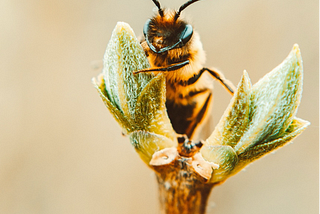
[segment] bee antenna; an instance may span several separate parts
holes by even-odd
[[[158,0],[152,0],[156,6],[157,6],[158,10],[160,16],[163,17],[164,13],[163,15],[163,10],[161,8],[160,4]]]
[[[174,19],[175,21],[179,18],[180,14],[182,11],[183,10],[188,6],[193,3],[198,1],[200,0],[189,0],[189,1],[183,4],[176,13]]]

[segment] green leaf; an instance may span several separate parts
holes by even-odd
[[[137,130],[143,130],[163,135],[171,139],[175,139],[175,133],[166,112],[165,102],[166,98],[166,91],[165,78],[163,74],[155,75],[151,73],[145,73],[133,74],[133,72],[150,67],[148,61],[145,55],[144,51],[129,25],[125,23],[118,22],[113,32],[104,56],[104,64],[103,73],[104,79],[97,87],[100,94],[109,109],[116,119],[125,130],[125,134]]]
[[[161,150],[165,148],[168,148],[176,146],[176,143],[174,142],[170,139],[164,136],[144,131],[135,131],[130,134],[130,140],[132,144],[136,150],[142,160],[143,160],[148,166],[153,154],[157,151]]]
[[[133,31],[128,24],[120,22],[116,26],[107,47],[104,57],[103,77],[93,81],[103,101],[114,117],[123,129],[124,133],[129,135],[132,143],[143,160],[148,164],[154,152],[169,147],[177,146],[176,137],[166,111],[165,100],[166,102],[166,82],[164,74],[155,75],[151,73],[145,73],[133,74],[133,72],[150,67],[148,61],[142,48]]]
[[[215,145],[213,146],[203,146],[200,151],[203,158],[207,161],[212,162],[219,165],[219,168],[214,170],[214,174],[211,178],[210,182],[214,183],[223,181],[224,180],[232,173],[238,162],[238,158],[236,153],[232,147],[225,145]]]
[[[135,116],[134,111],[137,100],[141,92],[154,76],[153,74],[148,74],[144,73],[133,75],[133,71],[141,70],[150,67],[144,51],[130,26],[126,23],[118,22],[113,32],[104,56],[104,64],[103,73],[107,92],[111,102],[121,110],[127,118],[134,118]]]
[[[130,119],[125,116],[121,110],[119,110],[117,106],[112,102],[111,102],[109,97],[105,89],[104,79],[100,78],[100,82],[94,78],[92,80],[95,87],[99,93],[101,98],[106,106],[109,110],[113,116],[119,124],[124,130],[125,133],[131,132],[131,131],[135,130],[135,126],[134,125],[130,120]]]
[[[229,145],[233,147],[237,144],[246,129],[249,122],[249,111],[251,82],[246,71],[244,71],[243,75],[240,81],[232,99],[228,107],[224,113],[218,124],[209,138],[205,142],[206,145]]]
[[[253,161],[286,144],[292,140],[302,132],[310,123],[294,117],[300,102],[302,91],[302,86],[303,72],[301,55],[297,44],[294,46],[288,57],[278,66],[260,80],[251,88],[250,81],[245,72],[232,101],[210,137],[206,141],[201,153],[206,160],[214,162],[220,165],[220,169],[214,170],[214,174],[210,182],[220,182],[234,174]]]
[[[285,131],[291,123],[296,113],[301,98],[302,88],[302,73],[303,75],[302,61],[298,45],[295,45],[289,55],[282,63],[269,73],[262,78],[258,83],[253,86],[251,97],[250,112],[250,123],[248,129],[239,142],[235,147],[238,154],[244,153],[247,150],[256,145],[262,143],[275,139]]]
[[[289,142],[291,141],[305,130],[310,124],[309,122],[298,118],[294,118],[291,124],[285,132],[278,138],[269,142],[257,145],[239,155],[239,165],[238,163],[237,168],[235,171],[238,171],[248,164],[261,157],[285,145]]]
[[[151,132],[165,136],[172,140],[176,140],[176,136],[169,119],[167,113],[165,104],[166,98],[166,87],[165,76],[162,74],[158,74],[144,89],[141,94],[138,98],[137,103],[135,110],[135,123],[137,126],[138,130],[143,130]]]

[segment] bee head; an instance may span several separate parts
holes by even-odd
[[[158,0],[152,0],[158,8],[158,15],[152,18],[147,20],[144,26],[143,31],[145,39],[149,47],[153,52],[158,54],[165,53],[172,49],[184,47],[188,42],[191,38],[193,34],[193,29],[191,25],[179,19],[181,13],[187,6],[199,0],[190,0],[181,6],[178,11],[165,11],[162,9]]]

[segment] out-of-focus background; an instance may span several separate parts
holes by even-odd
[[[91,82],[91,78],[98,75],[101,70],[101,60],[112,31],[118,20],[128,22],[137,34],[141,34],[144,23],[152,14],[154,6],[151,0],[54,0],[50,1],[36,0],[1,0],[0,5],[0,100],[0,214],[58,214],[93,213],[98,214],[157,213],[158,205],[156,181],[152,171],[139,159],[128,139],[122,136],[120,128],[100,99]],[[318,127],[319,21],[319,3],[315,0],[241,0],[203,0],[187,8],[184,12],[201,36],[207,55],[207,66],[214,66],[222,70],[227,78],[237,84],[245,68],[248,72],[253,83],[275,67],[288,55],[294,43],[299,43],[304,63],[304,88],[302,101],[297,116],[311,122],[311,126],[291,144],[256,162],[212,191],[208,206],[208,213],[221,214],[231,213],[248,214],[318,213],[319,200],[318,165]],[[214,119],[212,127],[216,124],[230,100],[230,95],[217,82],[215,86]],[[163,6],[177,8],[187,0],[160,0]]]

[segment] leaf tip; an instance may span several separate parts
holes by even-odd
[[[114,29],[114,32],[119,33],[124,32],[128,33],[129,32],[130,34],[134,34],[133,30],[132,29],[128,23],[119,21],[119,23],[118,21]]]

